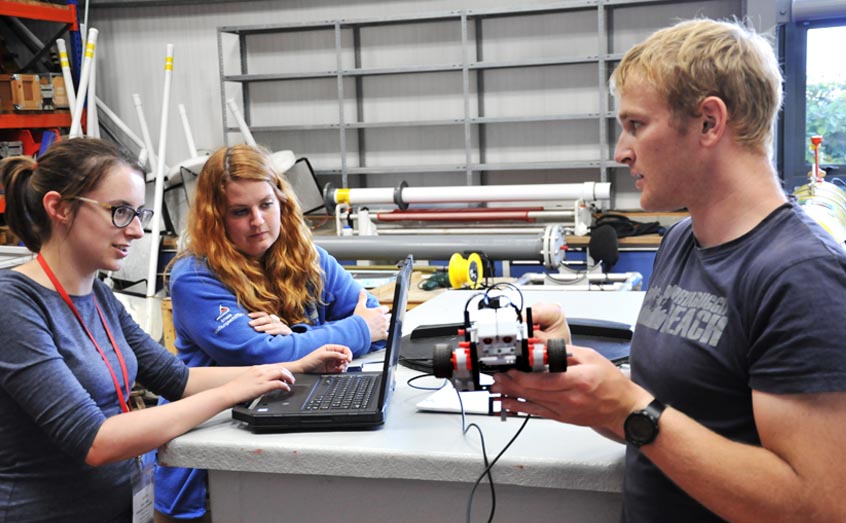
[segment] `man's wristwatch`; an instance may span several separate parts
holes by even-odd
[[[638,448],[654,441],[659,432],[658,421],[666,406],[655,398],[645,409],[633,412],[625,419],[624,426],[625,438],[627,442],[632,444]]]

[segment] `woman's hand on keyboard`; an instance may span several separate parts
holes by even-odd
[[[344,372],[352,359],[352,351],[347,347],[342,345],[332,344],[328,344],[320,347],[304,357],[289,364],[288,368],[294,372],[309,373],[331,373]]]

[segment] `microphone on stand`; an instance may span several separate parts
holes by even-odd
[[[619,259],[618,240],[618,236],[616,231],[611,225],[603,225],[591,230],[591,236],[588,247],[589,254],[596,264],[601,263],[603,273],[608,274]]]

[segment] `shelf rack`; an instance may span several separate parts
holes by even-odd
[[[357,185],[367,186],[366,175],[433,173],[464,173],[463,185],[484,184],[486,176],[499,171],[572,172],[602,182],[609,182],[611,171],[624,167],[613,160],[616,116],[608,86],[609,73],[625,49],[612,49],[621,11],[653,5],[652,9],[664,9],[666,0],[576,0],[554,4],[351,20],[345,19],[286,24],[218,27],[218,44],[223,131],[227,144],[239,128],[228,124],[226,101],[231,91],[241,98],[244,116],[254,134],[317,133],[324,141],[329,133],[337,133],[340,166],[314,162],[317,175],[336,176],[345,188],[355,176]],[[545,71],[560,71],[557,78],[568,79],[574,67],[591,80],[576,87],[591,91],[584,105],[517,114],[497,114],[486,99],[496,88],[492,74],[502,70],[516,78]],[[379,101],[378,89],[369,89],[378,77],[410,77],[442,74],[456,90],[450,106],[462,108],[445,117],[440,113],[417,119],[365,117],[367,104]],[[463,140],[449,146],[463,151],[463,159],[435,158],[432,163],[368,161],[370,133],[401,133],[406,129],[427,130]],[[588,134],[593,158],[581,154],[559,160],[523,161],[497,161],[508,156],[497,150],[508,131],[517,134],[527,128],[558,131],[569,124],[568,134]],[[304,122],[280,119],[269,122],[265,113],[273,89],[304,82],[321,82],[312,97],[328,107],[333,103],[338,107],[333,117]],[[512,21],[529,25],[536,23],[552,34],[549,45],[516,57],[502,51]],[[691,0],[676,3],[654,21],[656,29],[681,16],[726,16],[743,12],[742,0],[724,7]],[[428,23],[438,35],[444,35],[444,54],[437,59],[421,60],[412,39],[402,40],[397,33],[424,33]],[[296,53],[317,41],[326,47],[326,56],[312,62],[297,63]],[[281,55],[283,66],[275,65],[267,48],[257,60],[253,46],[260,48],[272,37],[283,42],[269,45],[276,53],[287,54],[289,43],[291,57]],[[578,32],[586,46],[560,46],[556,39],[568,31]],[[371,46],[395,57],[401,66],[373,63],[376,51]],[[381,30],[394,37],[380,47],[366,32]],[[567,22],[568,27],[559,29],[547,19],[552,17]],[[492,129],[496,131],[500,144],[489,144]],[[551,151],[559,145],[551,138],[546,142]],[[334,93],[330,95],[329,82],[335,82]]]
[[[76,6],[72,4],[68,5],[53,4],[31,0],[20,0],[16,1],[2,0],[0,4],[0,16],[14,17],[58,23],[63,25],[52,39],[45,43],[45,47],[31,59],[30,63],[37,61],[62,34],[69,30],[78,32],[78,26]],[[25,129],[70,127],[71,122],[70,112],[34,113],[0,113],[0,129]]]

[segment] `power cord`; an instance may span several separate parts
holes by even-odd
[[[434,373],[425,373],[427,374],[422,374],[409,378],[406,383],[410,387],[418,390],[435,391],[440,390],[448,383],[448,379],[444,379],[440,386],[436,387],[427,387],[415,385],[412,383],[420,379],[428,377],[434,377]]]
[[[474,428],[478,431],[480,438],[485,469],[476,480],[469,496],[466,511],[466,522],[471,523],[472,504],[475,493],[481,482],[484,477],[488,477],[491,495],[491,508],[487,523],[491,523],[494,517],[496,508],[496,498],[495,485],[491,473],[492,468],[522,432],[531,417],[530,414],[526,417],[518,430],[505,446],[489,464],[488,460],[483,432],[480,426],[475,423],[466,424],[466,415],[460,391],[455,389],[459,401],[462,425],[462,432],[466,435],[470,428]]]

